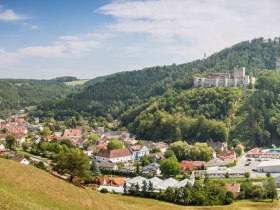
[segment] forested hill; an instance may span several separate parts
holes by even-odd
[[[42,80],[20,79],[0,79],[0,100],[1,118],[12,111],[29,106],[32,106],[40,104],[47,100],[61,99],[66,97],[69,93],[75,92],[73,87],[69,87],[64,84],[64,80],[62,81],[56,79],[48,80]]]
[[[192,76],[195,74],[203,74],[209,72],[232,72],[234,68],[242,66],[246,67],[248,73],[258,76],[260,72],[275,68],[275,56],[280,54],[279,38],[271,39],[266,40],[262,38],[252,40],[239,43],[231,47],[214,54],[207,58],[202,60],[198,60],[185,64],[146,68],[140,71],[123,72],[106,78],[101,78],[100,82],[87,83],[92,84],[79,93],[70,95],[66,100],[57,101],[55,105],[53,101],[43,104],[38,108],[49,116],[63,117],[79,113],[90,116],[91,115],[104,116],[111,114],[114,118],[118,118],[123,113],[132,105],[137,105],[149,100],[152,96],[164,95],[169,89],[182,90],[187,89],[192,87]]]

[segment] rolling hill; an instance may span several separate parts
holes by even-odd
[[[105,116],[110,113],[114,118],[119,118],[121,114],[125,112],[130,106],[142,104],[152,97],[162,95],[171,89],[179,90],[188,89],[193,86],[193,82],[192,78],[194,74],[203,74],[211,72],[232,72],[235,67],[245,66],[247,72],[251,75],[257,76],[268,69],[275,69],[275,57],[280,54],[280,49],[279,38],[271,39],[258,38],[250,41],[245,41],[223,50],[208,57],[208,58],[178,65],[161,66],[152,67],[141,70],[119,73],[106,77],[96,78],[85,83],[85,89],[76,94],[72,94],[65,99],[58,102],[51,110],[54,116],[73,115],[77,113],[82,113],[85,115]],[[39,110],[49,112],[50,110],[49,106],[42,104]],[[68,112],[63,111],[68,110]]]
[[[47,209],[76,210],[86,210],[90,209],[99,210],[106,210],[110,209],[123,210],[128,210],[132,209],[139,210],[180,210],[209,209],[219,209],[221,210],[230,208],[251,210],[256,209],[267,210],[276,209],[278,202],[277,200],[273,203],[244,201],[236,202],[228,206],[202,207],[185,207],[149,199],[145,199],[111,194],[102,194],[91,189],[82,189],[57,178],[51,175],[46,172],[31,166],[27,166],[8,160],[0,158],[0,209],[15,210],[43,210]]]

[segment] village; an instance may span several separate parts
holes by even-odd
[[[275,180],[277,187],[280,187],[280,150],[275,149],[274,144],[272,149],[263,150],[259,148],[254,148],[246,152],[246,148],[240,143],[236,144],[235,147],[229,147],[227,142],[215,142],[201,143],[192,145],[182,141],[169,144],[162,141],[157,142],[141,140],[137,140],[137,137],[125,130],[115,129],[118,125],[117,121],[107,123],[106,126],[99,126],[95,123],[89,127],[88,122],[74,128],[70,128],[61,123],[60,126],[54,126],[55,122],[49,122],[41,123],[39,118],[29,119],[22,110],[22,113],[10,116],[4,120],[0,120],[1,125],[0,142],[0,156],[27,165],[33,165],[39,168],[46,170],[55,176],[64,179],[69,179],[69,174],[60,174],[52,163],[52,156],[59,152],[62,145],[70,145],[79,149],[89,157],[89,162],[88,164],[92,166],[93,174],[92,182],[86,184],[83,180],[77,179],[78,182],[90,187],[94,187],[98,190],[111,192],[124,193],[127,187],[136,186],[142,188],[144,183],[149,183],[154,191],[158,191],[165,190],[169,187],[178,188],[187,184],[193,185],[196,181],[206,179],[228,179],[226,185],[226,189],[232,192],[235,197],[240,193],[240,184],[235,180],[249,178],[256,179],[257,185],[263,178],[272,176],[277,178]],[[198,155],[195,160],[190,159],[182,160],[177,160],[175,148],[183,145],[190,148],[202,147],[210,152],[210,157],[205,159],[202,152],[201,159]],[[162,160],[172,159],[176,162],[166,163]],[[51,131],[52,127],[58,127]],[[49,149],[53,147],[57,149]]]

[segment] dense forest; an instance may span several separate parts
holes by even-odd
[[[59,79],[45,80],[39,80],[17,79],[0,79],[0,103],[1,115],[2,117],[16,110],[30,106],[35,106],[41,104],[47,100],[53,100],[58,99],[60,100],[64,98],[69,94],[75,92],[75,88],[66,86],[63,81],[67,78],[57,78]]]
[[[272,71],[275,67],[275,57],[280,55],[280,38],[270,39],[258,38],[250,41],[245,41],[223,50],[204,59],[178,65],[158,66],[135,71],[123,72],[96,78],[85,83],[82,90],[76,93],[70,88],[66,88],[60,80],[45,81],[32,88],[31,81],[18,85],[9,81],[4,81],[11,84],[3,87],[9,87],[15,106],[34,104],[38,105],[37,110],[31,114],[42,117],[53,117],[59,120],[63,120],[73,116],[82,115],[86,117],[102,117],[108,120],[117,119],[121,120],[121,125],[126,127],[140,138],[155,140],[162,140],[171,142],[179,140],[186,140],[190,142],[203,141],[203,142],[216,141],[243,142],[249,146],[264,145],[278,142],[280,138],[280,108],[278,95],[280,94],[280,76]],[[223,72],[232,73],[234,68],[242,66],[246,67],[246,73],[258,79],[255,87],[250,89],[227,87],[205,88],[193,88],[193,75],[204,75],[211,72]],[[49,91],[40,91],[43,85],[48,86]],[[41,100],[43,96],[51,100]],[[8,104],[3,99],[1,105]],[[27,100],[22,101],[23,95]],[[76,78],[66,77],[71,80]],[[1,93],[0,97],[5,98]]]

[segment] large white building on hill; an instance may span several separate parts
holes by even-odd
[[[245,73],[245,67],[242,67],[238,69],[236,68],[232,76],[230,73],[210,73],[208,74],[204,77],[194,77],[194,87],[204,87],[227,86],[235,86],[233,87],[240,86],[248,86],[250,83],[254,85],[256,80],[254,76],[250,78],[248,74],[247,76]]]

